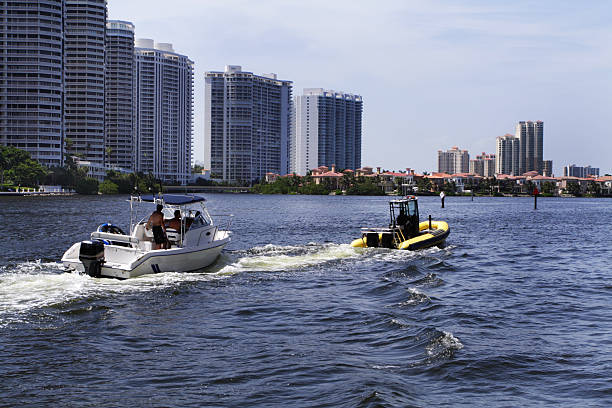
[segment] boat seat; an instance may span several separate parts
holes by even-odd
[[[169,242],[174,245],[178,245],[181,236],[180,232],[172,228],[166,228],[166,236]]]

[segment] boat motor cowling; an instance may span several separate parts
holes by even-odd
[[[104,243],[96,240],[92,240],[88,241],[82,241],[80,245],[79,259],[83,265],[86,273],[92,277],[100,277],[102,264],[104,263]]]

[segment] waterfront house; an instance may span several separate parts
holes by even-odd
[[[445,182],[449,182],[452,181],[452,175],[445,173],[434,172],[431,174],[422,177],[428,179],[431,183],[434,191],[440,191],[443,189]]]
[[[595,179],[595,182],[599,184],[601,190],[601,194],[604,195],[612,195],[612,176],[602,176]]]
[[[455,187],[457,192],[461,193],[465,191],[466,187],[470,190],[478,186],[483,177],[481,176],[470,173],[458,173],[452,175],[450,180],[455,183]]]
[[[335,165],[332,165],[331,171],[327,166],[321,166],[311,171],[311,176],[316,184],[326,183],[331,189],[339,189],[341,180],[345,173],[339,173],[335,171]]]

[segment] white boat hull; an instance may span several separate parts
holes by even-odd
[[[134,278],[142,275],[167,272],[192,272],[201,270],[214,263],[225,246],[230,240],[229,236],[223,239],[211,241],[206,247],[195,247],[152,250],[146,252],[137,249],[113,245],[104,245],[105,261],[101,268],[101,277],[117,278],[122,279]],[[84,266],[79,259],[80,242],[73,245],[64,255],[62,262],[67,269],[83,273],[85,272]]]

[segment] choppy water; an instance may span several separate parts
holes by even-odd
[[[386,223],[387,198],[209,195],[211,213],[234,212],[234,240],[209,274],[160,274],[122,282],[64,273],[58,263],[64,250],[105,221],[125,226],[129,211],[124,197],[2,198],[0,206],[0,406],[256,406],[327,407],[530,406],[612,406],[612,289],[611,254],[612,200],[542,199],[536,212],[528,198],[447,198],[447,208],[442,211],[436,198],[421,198],[421,215],[449,221],[452,231],[446,248],[412,252],[350,248],[347,243],[358,234],[359,226]]]

